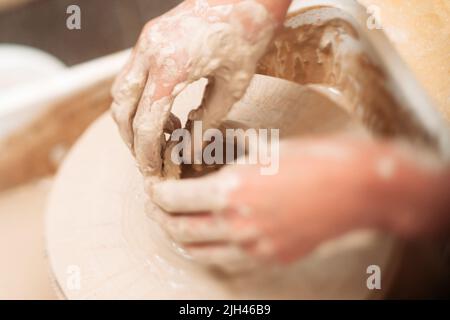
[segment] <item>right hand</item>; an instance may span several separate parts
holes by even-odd
[[[151,21],[144,27],[130,60],[116,80],[112,90],[114,101],[111,108],[113,116],[118,125],[122,137],[136,158],[140,169],[145,177],[162,177],[163,155],[166,142],[163,132],[170,133],[181,126],[179,119],[170,112],[174,99],[186,85],[203,77],[209,78],[209,88],[207,104],[190,116],[195,120],[203,120],[204,129],[218,125],[235,102],[242,97],[255,71],[257,62],[265,52],[272,38],[274,31],[284,19],[284,15],[271,15],[265,0],[252,0],[246,1],[232,0],[198,1],[188,0],[164,15]]]
[[[405,146],[383,141],[342,137],[317,137],[285,141],[280,144],[279,173],[263,177],[258,166],[244,165],[229,165],[217,172],[200,178],[162,181],[152,186],[153,199],[164,211],[155,211],[152,216],[175,242],[184,248],[189,256],[200,263],[218,268],[231,273],[251,270],[257,266],[284,265],[303,258],[322,243],[354,230],[363,229],[373,229],[391,233],[407,239],[448,234],[450,226],[450,200],[448,192],[450,184],[450,167],[446,164],[421,150],[409,150]]]

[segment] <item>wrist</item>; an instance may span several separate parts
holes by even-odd
[[[446,170],[433,169],[427,168],[405,159],[398,159],[398,165],[396,171],[389,180],[380,179],[372,181],[372,188],[373,192],[376,196],[375,200],[379,205],[376,206],[379,211],[370,213],[375,216],[373,222],[377,227],[383,231],[389,232],[403,238],[413,238],[427,235],[431,235],[447,229],[449,225],[449,218],[448,213],[450,202],[447,191],[450,177]]]

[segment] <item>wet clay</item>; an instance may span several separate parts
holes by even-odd
[[[390,275],[389,260],[395,248],[391,238],[370,233],[355,233],[325,244],[308,257],[285,268],[258,269],[250,274],[228,277],[201,266],[191,259],[166,236],[159,226],[156,217],[163,212],[149,200],[144,190],[143,178],[124,144],[120,141],[116,128],[109,115],[105,115],[84,135],[74,148],[63,165],[50,198],[47,214],[47,240],[51,266],[63,294],[70,299],[91,298],[181,299],[186,298],[197,299],[320,298],[366,298],[369,293],[364,285],[366,280],[365,268],[371,263],[379,265]],[[365,130],[327,97],[297,84],[264,76],[256,76],[243,99],[232,109],[229,118],[244,123],[248,121],[256,126],[279,126],[278,119],[285,124],[281,133],[282,137],[310,135],[309,127],[316,133],[324,133]],[[204,85],[200,82],[189,86],[175,102],[174,113],[181,118],[186,120],[189,111],[201,102]],[[72,290],[67,279],[67,268],[76,265],[82,273],[81,290]],[[262,122],[258,118],[262,112],[269,112],[274,117],[264,117]],[[87,168],[83,163],[91,163]]]
[[[140,166],[141,171],[150,181],[157,181],[163,178],[162,155],[167,147],[163,132],[169,128],[171,122],[177,122],[171,113],[172,106],[175,98],[189,84],[203,77],[209,77],[209,89],[201,108],[190,115],[190,120],[202,120],[205,130],[218,126],[235,102],[241,98],[255,71],[257,61],[263,54],[273,35],[276,25],[270,14],[263,5],[253,0],[243,1],[233,4],[210,6],[207,1],[198,0],[193,3],[194,7],[183,10],[176,10],[157,19],[142,36],[136,48],[132,69],[113,90],[114,102],[112,108],[114,116],[124,139],[132,150]],[[159,76],[151,76],[147,78],[143,75],[149,67],[159,70]],[[154,65],[148,66],[148,62],[153,57]],[[134,130],[128,130],[131,122]],[[140,98],[140,102],[135,101]]]

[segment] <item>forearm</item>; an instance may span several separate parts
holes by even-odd
[[[403,180],[398,186],[399,190],[392,190],[393,194],[396,192],[398,200],[397,205],[391,206],[385,213],[385,228],[397,235],[406,238],[414,238],[424,236],[431,237],[443,235],[450,230],[450,198],[449,194],[450,180],[450,175],[446,172],[441,175],[424,177],[418,176]]]
[[[314,210],[326,213],[327,219],[334,221],[334,232],[341,233],[356,229],[376,229],[389,232],[404,238],[445,235],[450,229],[450,166],[437,159],[427,155],[426,151],[414,149],[410,150],[405,146],[395,143],[359,140],[342,140],[329,141],[325,146],[330,154],[330,158],[318,159],[312,163],[308,175],[303,170],[301,164],[308,160],[308,144],[297,145],[300,152],[295,162],[300,165],[290,172],[301,172],[301,178],[295,180],[298,185],[291,190],[315,190],[308,195],[308,201],[293,194],[292,203],[300,207],[295,212],[302,210],[310,212]],[[321,182],[333,188],[328,192],[314,184]],[[321,141],[315,141],[316,148],[312,147],[312,153],[321,146]],[[333,161],[335,154],[345,158],[340,161]],[[280,169],[284,168],[280,161]]]

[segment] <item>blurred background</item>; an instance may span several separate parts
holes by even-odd
[[[68,149],[91,122],[108,109],[110,103],[109,88],[114,74],[126,58],[126,54],[107,60],[105,64],[117,66],[98,71],[99,64],[89,65],[89,61],[132,47],[145,23],[149,20],[167,11],[181,1],[171,0],[0,0],[0,262],[0,299],[57,299],[57,289],[51,278],[48,268],[44,242],[44,214],[46,199],[52,183],[52,177]],[[78,5],[81,9],[81,30],[69,30],[66,26],[68,5]],[[85,84],[78,79],[87,79],[93,80]],[[70,75],[65,74],[65,70],[72,70]]]
[[[42,0],[0,0],[0,43],[12,43],[25,45],[40,49],[55,56],[67,66],[70,66],[131,47],[135,42],[143,25],[152,18],[158,16],[172,8],[182,1],[175,0]],[[82,10],[82,30],[78,32],[65,28],[67,16],[66,10],[69,5],[78,5]]]

